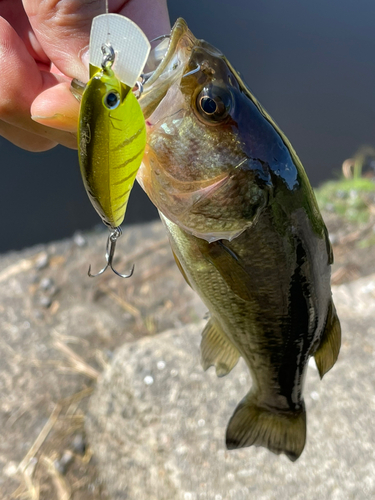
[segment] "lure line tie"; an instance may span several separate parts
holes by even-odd
[[[102,67],[104,69],[105,69],[109,66],[111,68],[113,64],[115,59],[115,52],[112,45],[108,42],[102,45],[101,50],[103,54]]]

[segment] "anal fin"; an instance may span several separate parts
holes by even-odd
[[[297,411],[292,411],[284,412],[269,409],[258,404],[256,395],[251,392],[239,403],[228,424],[226,435],[226,445],[228,449],[237,449],[253,445],[266,447],[272,452],[276,454],[284,453],[291,461],[295,461],[301,454],[304,448],[306,439],[306,414],[303,401],[301,403],[301,408]]]
[[[341,344],[341,329],[340,324],[333,301],[331,299],[331,304],[328,313],[326,326],[324,331],[318,348],[314,355],[316,364],[321,378],[323,378],[324,374],[331,369],[337,360]]]
[[[220,326],[212,317],[205,327],[202,333],[201,350],[201,363],[204,370],[206,370],[211,366],[215,365],[217,377],[221,377],[224,376],[230,372],[237,363],[240,356],[239,352],[222,330]]]

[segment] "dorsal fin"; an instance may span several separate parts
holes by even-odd
[[[323,377],[325,373],[331,369],[337,360],[341,344],[341,328],[340,324],[333,301],[331,299],[331,303],[328,312],[326,326],[321,338],[320,344],[314,355],[317,367],[321,378]]]
[[[327,251],[328,255],[328,264],[331,265],[334,263],[334,258],[333,251],[330,239],[329,238],[329,234],[327,229],[325,225],[324,228],[324,233],[326,244]]]

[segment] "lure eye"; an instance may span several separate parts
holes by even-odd
[[[120,103],[120,96],[117,92],[113,91],[110,91],[105,95],[103,100],[104,104],[108,109],[112,110],[117,108]]]
[[[196,98],[196,108],[198,111],[200,116],[209,122],[221,122],[228,116],[232,106],[232,98],[231,94],[227,89],[219,87],[210,86],[210,87],[203,88]]]

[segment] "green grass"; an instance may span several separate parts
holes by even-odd
[[[368,222],[370,214],[369,210],[369,206],[375,204],[375,183],[369,179],[363,178],[357,178],[353,179],[341,179],[337,181],[330,181],[324,184],[315,191],[318,203],[321,209],[328,212],[333,212],[349,222],[364,223]]]

